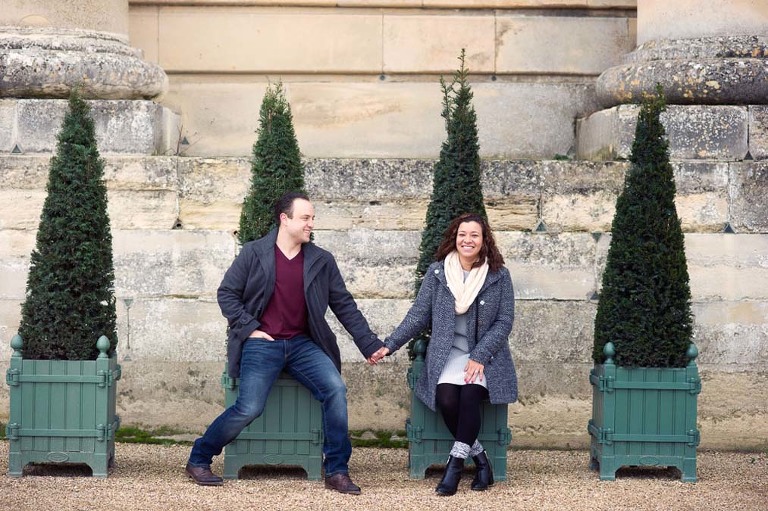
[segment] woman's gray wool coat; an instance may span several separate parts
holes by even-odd
[[[497,272],[488,272],[485,283],[467,312],[468,341],[471,359],[484,365],[484,371],[491,403],[496,404],[510,403],[517,401],[517,377],[508,342],[514,319],[514,295],[512,281],[508,270],[503,267]],[[455,313],[455,299],[447,285],[443,261],[432,263],[427,271],[416,299],[402,322],[385,341],[385,346],[394,352],[431,324],[432,331],[425,358],[425,369],[419,377],[414,391],[417,397],[432,410],[436,410],[435,395],[438,381],[454,341]]]

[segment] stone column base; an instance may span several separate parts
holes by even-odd
[[[661,118],[667,133],[671,160],[698,160],[739,161],[747,159],[761,160],[768,159],[768,106],[759,105],[734,106],[730,105],[669,105]],[[640,105],[621,105],[600,111],[577,121],[577,159],[596,160],[629,159],[634,138]]]
[[[96,129],[97,145],[102,154],[114,153],[152,155],[178,154],[187,147],[180,144],[183,139],[180,131],[179,116],[168,109],[151,101],[131,100],[95,100],[89,102]],[[0,153],[27,154],[52,153],[56,147],[58,134],[67,109],[67,99],[0,99]]]
[[[658,83],[662,85],[668,104],[728,104],[733,105],[768,104],[768,36],[734,36],[672,40],[653,40],[643,44],[625,57],[625,63],[604,71],[597,80],[596,91],[598,101],[605,107],[639,102],[645,94],[654,92]]]
[[[165,72],[157,65],[144,61],[140,51],[129,46],[124,38],[117,35],[84,30],[40,28],[0,27],[0,97],[31,98],[67,98],[74,87],[79,87],[83,97],[91,99],[151,99],[159,96],[167,90],[168,82]]]

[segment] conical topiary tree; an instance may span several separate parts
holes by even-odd
[[[103,334],[111,341],[110,356],[117,344],[112,239],[107,208],[107,192],[103,177],[103,164],[96,145],[94,124],[87,104],[75,91],[70,95],[69,108],[59,134],[56,153],[50,163],[47,191],[36,239],[36,246],[31,255],[31,265],[28,277],[26,298],[23,304],[19,333],[23,340],[23,357],[30,359],[88,360],[98,357],[96,342]]]
[[[604,362],[603,346],[610,341],[615,345],[615,364],[626,367],[684,367],[687,362],[686,352],[692,340],[692,323],[689,282],[682,229],[674,202],[676,190],[664,128],[660,120],[665,104],[662,89],[658,87],[656,96],[645,98],[640,111],[630,160],[632,164],[626,177],[624,188],[617,201],[612,227],[612,235],[595,322],[593,359],[598,365]]]
[[[245,199],[241,213],[238,235],[238,239],[241,244],[263,237],[274,225],[273,206],[278,199],[287,192],[304,192],[304,171],[299,148],[294,129],[290,107],[283,90],[282,82],[267,87],[260,110],[258,138],[253,147],[252,154],[252,174],[250,191]]]
[[[442,76],[440,81],[443,94],[443,107],[442,116],[445,120],[447,136],[441,147],[440,156],[434,167],[433,178],[433,189],[426,216],[426,225],[422,234],[416,271],[415,288],[417,293],[427,269],[432,262],[443,235],[452,220],[463,213],[475,213],[486,217],[482,191],[478,135],[475,110],[472,105],[473,94],[468,81],[469,70],[465,67],[465,52],[463,48],[459,57],[460,66],[448,84]],[[409,352],[413,357],[413,341],[409,346]],[[425,333],[421,338],[427,340],[429,334]]]

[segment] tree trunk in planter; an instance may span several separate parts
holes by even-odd
[[[104,335],[96,342],[100,353],[96,360],[69,361],[61,360],[24,360],[21,353],[22,339],[17,335],[11,340],[12,354],[6,380],[10,388],[10,415],[6,433],[9,443],[9,476],[20,477],[27,463],[81,463],[91,466],[93,477],[107,477],[109,468],[114,464],[115,434],[120,421],[116,413],[116,382],[121,378],[121,367],[117,363],[116,355],[107,356],[110,342]]]
[[[247,465],[282,465],[301,466],[306,472],[309,480],[320,480],[322,475],[322,451],[323,441],[321,404],[312,395],[310,391],[287,373],[281,373],[271,389],[263,413],[241,432],[237,438],[225,447],[224,468],[223,477],[227,479],[237,479],[241,468]],[[220,381],[225,390],[225,406],[229,407],[235,404],[238,394],[238,379],[229,378],[226,368]]]
[[[615,472],[623,466],[677,467],[684,482],[696,482],[696,448],[699,444],[700,434],[697,428],[697,397],[701,390],[701,382],[695,360],[699,352],[692,343],[687,352],[689,360],[688,366],[683,368],[627,368],[616,366],[613,361],[615,351],[613,343],[608,342],[603,349],[607,359],[604,364],[596,365],[590,373],[590,382],[593,387],[593,413],[588,428],[591,439],[591,469],[599,469],[600,480],[615,480]]]
[[[409,441],[409,476],[413,479],[424,479],[426,469],[435,464],[445,465],[455,439],[448,430],[440,413],[432,411],[412,393],[424,366],[424,355],[426,351],[426,343],[422,340],[417,340],[413,347],[415,358],[408,372],[408,385],[412,392],[411,415],[406,422],[407,437]],[[511,431],[508,426],[508,405],[495,405],[486,400],[482,406],[482,426],[478,438],[485,448],[493,469],[494,479],[498,481],[506,481],[507,448],[512,438]],[[471,457],[468,462],[472,463]]]

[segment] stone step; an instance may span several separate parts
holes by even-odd
[[[113,153],[155,155],[177,154],[184,149],[183,138],[180,134],[179,116],[170,110],[151,101],[139,100],[88,100],[96,129],[97,144],[100,152],[104,155]],[[67,109],[67,99],[0,99],[0,154],[28,154],[51,153],[55,151],[58,133]]]
[[[729,106],[679,105],[668,105],[666,112],[662,113],[661,120],[667,130],[671,160],[704,160],[727,161],[758,160],[768,159],[768,105]],[[596,161],[626,159],[630,157],[639,109],[639,105],[622,105],[597,112],[585,118],[577,120],[577,158]]]
[[[250,165],[247,158],[217,158],[105,155],[105,177],[110,195],[110,215],[113,229],[170,229],[236,231],[242,202],[250,184]],[[610,230],[615,201],[621,189],[628,162],[494,160],[482,162],[484,196],[489,217],[494,228],[501,231],[572,232],[601,232]],[[413,231],[422,229],[432,186],[432,160],[361,160],[317,159],[305,161],[307,191],[316,204],[318,230],[368,229]],[[678,212],[686,232],[718,232],[728,228],[740,233],[768,231],[768,207],[762,199],[768,191],[768,161],[727,162],[690,160],[673,162],[676,175]],[[36,229],[45,195],[49,155],[0,155],[0,229]]]

